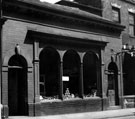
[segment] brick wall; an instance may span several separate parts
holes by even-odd
[[[114,3],[120,6],[121,6],[120,11],[121,23],[119,24],[126,26],[125,30],[123,31],[121,36],[122,38],[123,44],[129,43],[127,44],[132,45],[134,44],[135,46],[135,42],[134,38],[129,36],[129,20],[128,16],[129,12],[128,9],[133,9],[135,8],[135,4],[129,3],[131,2],[127,2],[120,0],[102,0],[103,6],[103,17],[107,18],[108,19],[112,20],[112,7],[111,3]]]
[[[102,102],[103,100],[100,98],[96,98],[92,99],[84,99],[70,100],[64,101],[48,102],[42,102],[41,105],[41,109],[40,107],[41,113],[41,115],[53,115],[58,114],[73,113],[85,112],[100,111],[104,108],[103,106],[103,102]],[[105,103],[107,103],[107,100],[104,100],[104,104]],[[104,105],[105,107],[105,104]]]

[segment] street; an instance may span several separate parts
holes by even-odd
[[[39,116],[35,117],[21,116],[9,116],[9,118],[7,119],[135,119],[135,108],[131,108],[129,109],[125,109],[113,110],[101,111],[97,112],[93,112],[77,113],[69,114],[57,115]]]
[[[9,117],[8,119],[49,119],[47,117]],[[135,116],[125,116],[125,117],[114,117],[115,118],[111,117],[111,118],[101,118],[99,117],[99,119],[135,119]],[[98,119],[98,118],[91,118],[90,116],[89,119]],[[55,117],[54,118],[51,118],[51,119],[56,119]],[[85,118],[81,118],[81,119],[85,119]],[[64,118],[61,118],[61,119],[64,119]],[[50,118],[49,118],[50,119]]]
[[[108,119],[135,119],[135,116],[127,116],[125,117],[121,117],[109,118],[105,118]]]

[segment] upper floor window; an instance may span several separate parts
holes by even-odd
[[[115,22],[120,23],[121,19],[120,21],[120,9],[112,6],[112,20]]]
[[[129,34],[133,36],[135,35],[135,14],[131,13],[129,13]]]

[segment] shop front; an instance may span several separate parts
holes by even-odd
[[[2,50],[2,56],[3,60],[2,65],[2,94],[3,114],[5,117],[12,116],[35,116],[59,114],[86,112],[98,111],[107,109],[109,105],[109,98],[107,94],[108,85],[107,80],[108,79],[105,74],[105,70],[106,63],[111,56],[110,52],[110,48],[117,44],[118,48],[121,43],[120,34],[124,27],[101,17],[76,8],[72,8],[68,6],[58,5],[39,2],[41,1],[15,0],[12,2],[9,0],[5,0],[3,6],[3,18],[5,22],[2,27],[3,33],[2,41],[3,45]],[[120,105],[119,100],[121,95],[117,93],[120,88],[119,83],[118,70],[113,61],[108,67],[107,70],[112,71],[113,76],[108,74],[109,80],[109,88],[115,91],[115,96],[113,99],[112,106],[115,100],[115,105]]]
[[[55,114],[64,113],[70,113],[81,112],[96,111],[104,109],[103,101],[102,96],[101,63],[101,51],[105,46],[107,42],[97,41],[92,41],[81,39],[82,36],[88,37],[88,34],[84,34],[82,33],[80,38],[78,38],[79,32],[76,32],[77,36],[75,36],[70,30],[70,37],[54,35],[55,34],[46,34],[34,31],[28,31],[27,38],[26,40],[30,40],[34,45],[34,55],[35,59],[38,63],[38,68],[34,68],[36,73],[35,75],[39,75],[39,83],[37,79],[39,86],[39,92],[34,95],[40,96],[40,106],[38,105],[41,111],[40,110],[41,115]],[[65,32],[63,29],[62,34],[66,35],[67,31]]]

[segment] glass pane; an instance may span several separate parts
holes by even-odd
[[[112,12],[112,17],[113,21],[115,21],[119,22],[119,11],[115,10],[114,10]]]
[[[129,24],[134,24],[134,15],[130,14],[129,15]]]
[[[129,25],[129,33],[130,35],[134,35],[134,26],[133,25]]]

